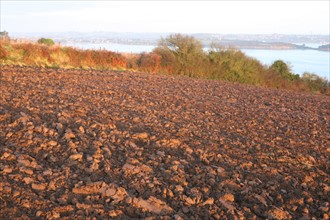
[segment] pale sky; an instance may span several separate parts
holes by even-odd
[[[271,34],[275,33],[282,34],[330,34],[330,0],[320,1],[313,0],[307,1],[251,1],[247,0],[241,1],[127,1],[30,1],[21,1],[1,0],[0,31],[5,30],[9,32],[57,32],[78,31],[82,32],[101,31],[130,32],[170,32],[189,33],[252,34]]]

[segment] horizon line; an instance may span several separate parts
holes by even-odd
[[[69,31],[53,31],[49,32],[45,31],[38,31],[22,32],[14,31],[10,32],[6,30],[0,30],[0,32],[16,33],[25,34],[48,33],[126,33],[147,34],[184,34],[188,35],[199,34],[207,34],[228,35],[292,35],[313,36],[314,35],[330,36],[330,32],[329,34],[315,33],[306,34],[294,33],[220,33],[212,32],[214,33],[206,32],[188,32],[190,33],[184,32],[154,32],[148,31],[144,32],[128,31],[100,31],[102,30],[94,31],[73,31],[75,30]]]

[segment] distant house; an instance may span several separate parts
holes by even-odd
[[[3,41],[9,41],[10,40],[8,32],[4,31],[2,32],[0,32],[0,40]]]

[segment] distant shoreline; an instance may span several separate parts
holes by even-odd
[[[274,50],[309,50],[326,51],[330,51],[330,44],[321,45],[321,46],[317,48],[301,45],[286,43],[272,43],[254,42],[244,41],[246,42],[238,41],[232,41],[230,42],[214,42],[219,46],[224,48],[243,49],[251,49]],[[152,46],[157,47],[157,43],[140,42],[132,41],[134,42],[118,41],[105,41],[107,42],[101,41],[68,41],[66,42],[59,42],[63,45],[68,44],[114,44],[126,45],[143,46]],[[204,43],[204,48],[211,48],[211,42],[210,44]]]
[[[326,48],[315,48],[301,45],[293,44],[281,44],[283,43],[278,44],[256,45],[242,45],[233,43],[231,44],[218,44],[219,46],[224,48],[226,49],[230,48],[237,49],[241,50],[241,49],[262,50],[314,50],[318,51],[329,52],[330,48],[329,44],[322,45],[321,47],[326,46],[328,47]],[[130,46],[128,45],[137,46],[150,46],[157,47],[157,44],[140,43],[136,43],[132,42],[133,43],[121,42],[100,42],[82,41],[84,42],[78,41],[72,41],[70,42],[61,42],[59,43],[63,46],[67,46],[71,44],[92,44],[99,45],[97,44],[109,45],[113,44],[117,45],[125,45]],[[204,44],[204,48],[206,49],[211,48],[210,45]]]
[[[215,44],[225,48],[248,49],[282,50],[307,50],[330,51],[330,36],[326,35],[301,35],[269,34],[227,34],[193,33],[188,35],[192,36],[201,41],[204,47],[210,47],[211,44]],[[13,33],[12,37],[18,39],[25,39],[35,41],[42,37],[50,38],[63,45],[72,44],[112,44],[133,45],[154,46],[156,47],[160,39],[166,37],[172,33],[142,33],[124,32],[73,32],[53,33]]]

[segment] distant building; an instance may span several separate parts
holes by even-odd
[[[8,32],[4,31],[2,32],[0,32],[0,40],[3,41],[9,41],[10,40]]]

